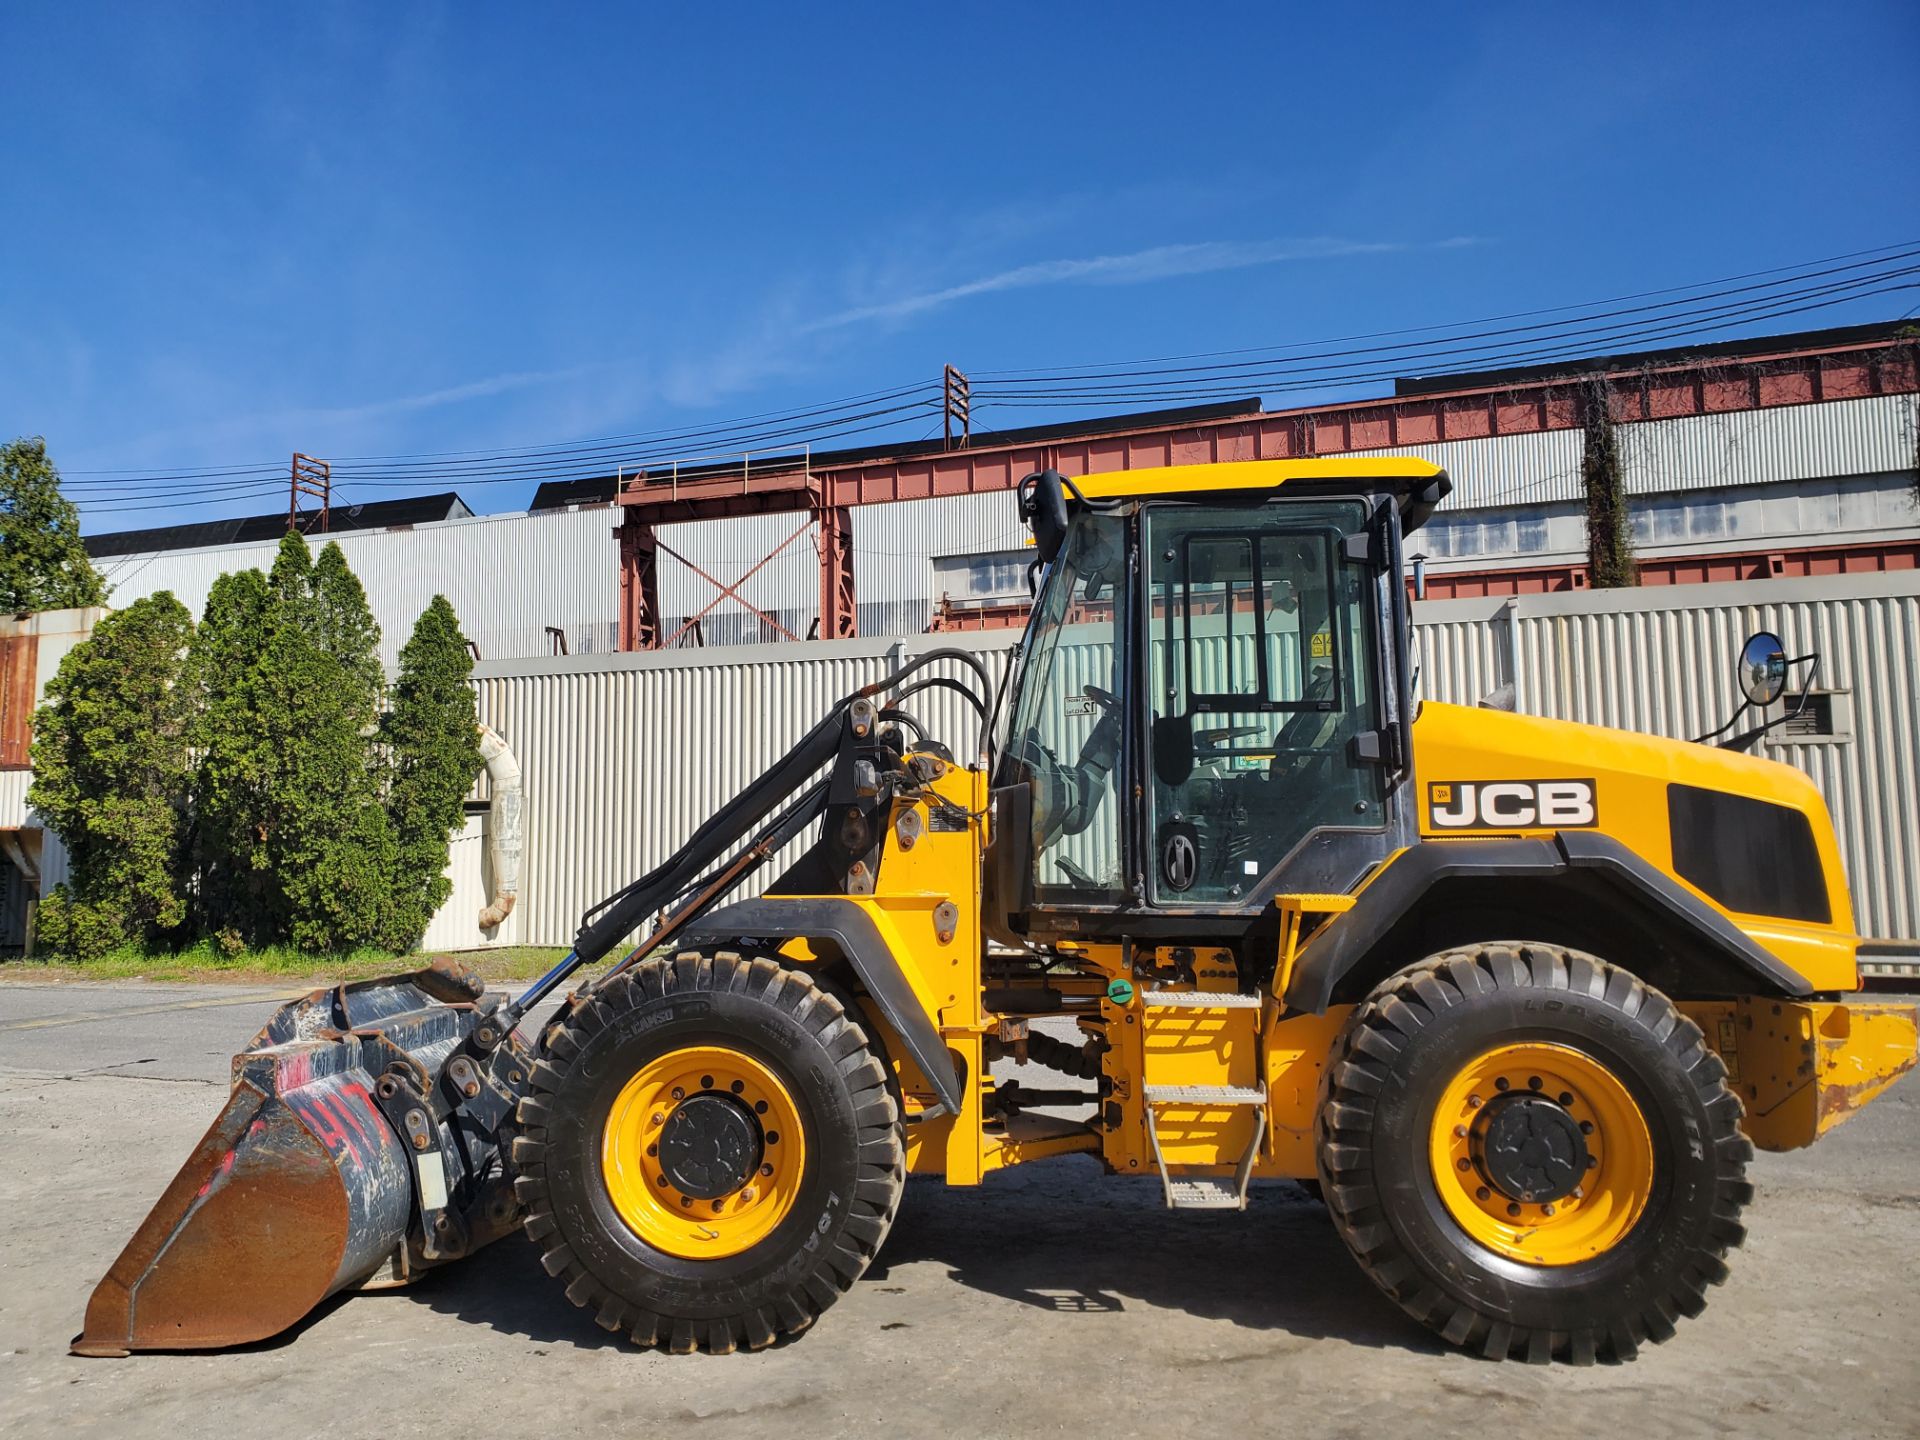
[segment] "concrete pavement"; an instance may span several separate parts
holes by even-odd
[[[0,985],[0,1207],[10,1220],[0,1247],[0,1436],[168,1437],[209,1432],[458,1437],[611,1432],[758,1437],[1279,1434],[1367,1437],[1476,1432],[1548,1437],[1845,1434],[1851,1439],[1914,1435],[1920,1391],[1920,1087],[1911,1078],[1813,1150],[1758,1158],[1750,1240],[1704,1316],[1634,1364],[1579,1371],[1490,1364],[1446,1351],[1370,1289],[1315,1206],[1290,1184],[1261,1185],[1248,1215],[1167,1213],[1150,1181],[1105,1179],[1087,1160],[1066,1159],[998,1177],[972,1192],[915,1179],[879,1263],[805,1338],[756,1356],[678,1358],[632,1351],[571,1306],[517,1237],[403,1291],[334,1302],[290,1338],[241,1353],[81,1361],[65,1354],[91,1288],[224,1100],[228,1058],[261,1026],[282,992],[198,986]]]

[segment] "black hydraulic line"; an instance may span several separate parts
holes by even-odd
[[[667,862],[608,899],[581,927],[573,949],[584,965],[605,956],[615,944],[725,853],[836,754],[849,701],[841,701],[777,763],[707,820]]]
[[[930,651],[840,701],[776,763],[710,817],[669,859],[585,912],[572,952],[506,1009],[514,1022],[581,968],[599,961],[650,916],[685,896],[701,892],[669,920],[674,928],[684,925],[769,854],[762,842],[779,834],[775,850],[824,808],[826,791],[821,785],[765,827],[747,850],[707,872],[836,755],[846,731],[848,712],[855,701],[895,689],[907,677],[945,657],[970,667],[991,690],[986,670],[974,656],[949,648]],[[984,718],[985,703],[953,680],[941,682],[968,695]]]
[[[966,651],[951,647],[943,647],[922,653],[888,676],[869,684],[855,693],[856,697],[870,697],[895,688],[910,675],[941,659],[948,659],[969,667],[981,681],[983,692],[991,694],[993,683],[988,671],[977,657]]]
[[[767,826],[750,843],[722,865],[674,898],[687,902],[664,919],[657,928],[603,978],[610,979],[660,947],[740,883],[826,809],[830,782],[823,779]]]
[[[925,691],[938,688],[951,690],[958,694],[966,701],[983,723],[987,720],[987,705],[975,691],[948,677],[929,677],[902,688],[890,697],[889,704],[897,704]]]

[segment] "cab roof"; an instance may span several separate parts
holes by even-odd
[[[1290,493],[1333,496],[1388,492],[1396,496],[1404,534],[1419,528],[1451,490],[1451,481],[1442,467],[1412,456],[1377,456],[1221,462],[1102,473],[1075,478],[1068,482],[1089,500],[1123,500],[1162,497],[1191,499],[1274,490],[1286,485]]]
[[[1443,468],[1418,458],[1398,456],[1370,456],[1222,462],[1101,473],[1074,478],[1071,483],[1089,499],[1138,498],[1168,495],[1191,496],[1201,492],[1272,489],[1286,483],[1310,482],[1316,493],[1390,488],[1396,490],[1424,488],[1415,483],[1446,477]],[[1383,487],[1377,482],[1395,482]]]

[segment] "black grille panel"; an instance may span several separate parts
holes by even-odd
[[[1832,916],[1823,872],[1810,821],[1803,811],[1735,794],[1672,783],[1668,788],[1672,848],[1675,872],[1732,912],[1830,924]]]

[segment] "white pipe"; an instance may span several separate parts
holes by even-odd
[[[493,863],[495,900],[479,913],[479,926],[490,931],[504,922],[516,903],[522,850],[522,798],[520,766],[504,740],[483,723],[478,727],[480,751],[490,780],[490,847]]]

